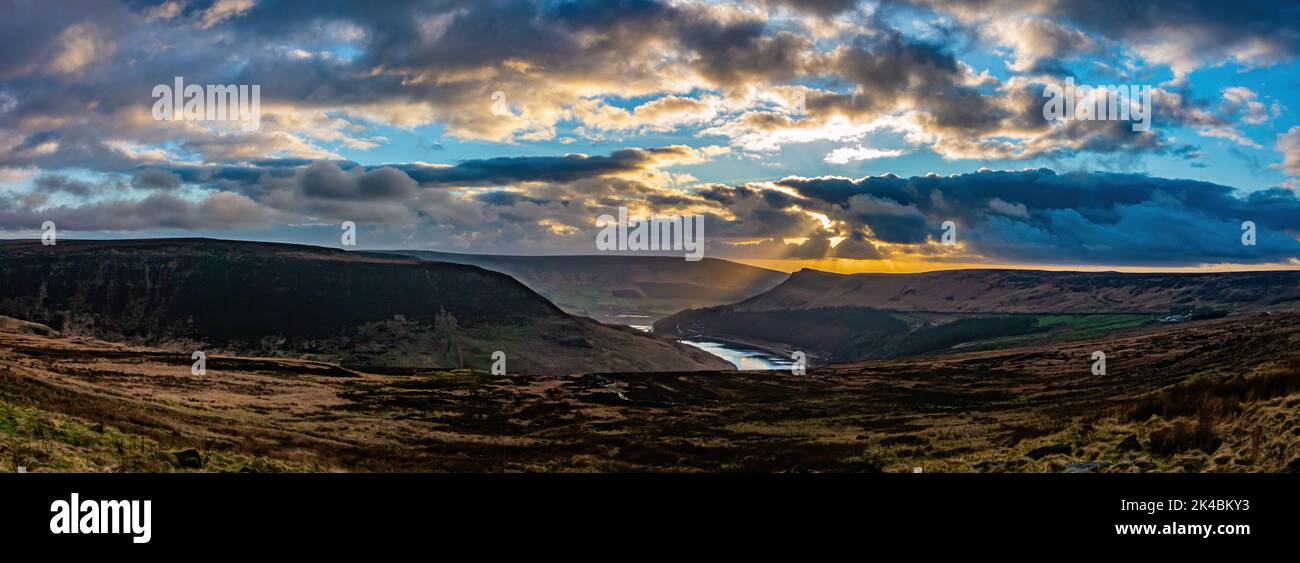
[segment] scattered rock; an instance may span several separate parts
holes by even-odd
[[[912,434],[903,434],[901,435],[896,435],[885,438],[881,441],[881,445],[885,446],[898,445],[924,445],[928,442],[924,437]]]
[[[1136,434],[1130,434],[1121,441],[1116,447],[1116,451],[1142,451],[1143,448]]]
[[[1068,444],[1063,443],[1053,445],[1040,447],[1029,451],[1026,456],[1035,460],[1039,460],[1047,456],[1056,454],[1069,455],[1072,451],[1072,447]]]
[[[188,449],[177,452],[173,452],[173,456],[176,458],[175,465],[180,468],[197,469],[201,469],[204,465],[204,460],[198,451],[194,449]]]
[[[1093,462],[1071,463],[1066,465],[1064,471],[1066,473],[1092,473],[1106,468],[1110,465],[1108,462],[1100,461],[1091,461]]]

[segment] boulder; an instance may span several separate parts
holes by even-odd
[[[1122,440],[1119,443],[1116,447],[1116,451],[1142,451],[1143,448],[1136,434],[1130,434]]]
[[[176,460],[175,465],[180,468],[193,469],[200,469],[204,467],[205,461],[198,451],[194,449],[188,449],[172,453]]]

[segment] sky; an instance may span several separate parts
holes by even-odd
[[[626,207],[633,217],[705,216],[706,255],[787,270],[910,271],[971,267],[1166,270],[1300,268],[1300,6],[1292,2],[921,0],[451,0],[364,2],[0,0],[0,215],[0,238],[38,238],[49,220],[66,239],[195,236],[340,246],[342,222],[355,223],[357,247],[501,254],[595,254],[599,217]],[[1070,84],[1150,87],[1149,129],[1124,120],[1047,119],[1044,92]],[[179,76],[186,85],[258,87],[258,123],[186,118],[156,105]],[[1242,244],[1247,221],[1255,244]]]

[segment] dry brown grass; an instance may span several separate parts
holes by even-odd
[[[1300,392],[1300,356],[1287,359],[1277,367],[1255,375],[1240,375],[1199,379],[1172,387],[1134,404],[1126,411],[1125,418],[1132,421],[1143,421],[1155,416],[1170,419],[1181,417],[1190,417],[1204,419],[1216,418],[1239,413],[1244,405]]]
[[[26,462],[51,469],[155,471],[172,463],[158,454],[193,447],[215,460],[206,470],[449,471],[912,471],[1056,471],[1091,462],[1105,471],[1277,471],[1300,465],[1300,358],[1300,314],[1169,327],[1109,340],[826,367],[798,377],[787,373],[635,373],[577,376],[496,376],[466,371],[332,377],[305,363],[210,360],[208,377],[190,376],[187,356],[89,341],[0,333],[0,404],[20,404],[57,429],[99,424],[149,446],[120,457],[111,442],[79,446],[24,424],[2,453],[21,452]],[[1090,353],[1105,348],[1114,376],[1092,376]],[[1053,452],[1031,459],[1025,454],[1041,447]],[[1139,446],[1117,446],[1130,437]]]

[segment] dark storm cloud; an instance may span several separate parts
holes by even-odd
[[[687,27],[681,30],[683,43],[688,48],[700,54],[698,69],[705,76],[717,83],[726,85],[739,84],[755,80],[781,82],[792,80],[808,64],[807,55],[812,44],[808,38],[789,32],[770,33],[762,21],[745,22],[724,26],[709,20],[688,21]]]
[[[546,191],[560,189],[566,192],[641,198],[658,205],[686,205],[696,200],[674,192],[649,189],[643,183],[622,179],[617,176],[652,171],[659,164],[699,158],[700,152],[685,146],[618,149],[605,156],[575,154],[560,156],[512,157],[470,160],[447,166],[401,163],[365,166],[350,161],[281,159],[261,161],[248,165],[206,166],[144,167],[135,171],[134,186],[161,189],[179,182],[236,192],[261,200],[273,192],[289,190],[304,198],[328,200],[379,201],[399,201],[412,199],[420,188],[476,188],[536,184],[540,195],[498,191],[483,192],[476,201],[501,206],[523,201],[542,203],[555,199],[544,195]],[[92,189],[59,176],[45,182],[58,182],[58,190],[89,194]]]
[[[777,182],[826,205],[807,205],[867,226],[879,240],[905,243],[938,238],[940,222],[951,220],[958,224],[961,237],[975,254],[1002,260],[1030,262],[1187,265],[1218,262],[1274,262],[1300,258],[1300,201],[1292,190],[1274,189],[1241,195],[1229,187],[1205,182],[1165,179],[1133,174],[1093,173],[1058,174],[1047,169],[1016,172],[982,172],[955,176],[838,178],[790,178]],[[1260,232],[1255,247],[1241,244],[1242,222],[1253,221]]]
[[[863,89],[862,96],[876,107],[891,107],[900,98],[915,101],[916,105],[930,111],[941,125],[966,128],[987,127],[998,121],[1002,116],[988,104],[988,98],[961,84],[964,74],[955,57],[941,45],[912,40],[895,31],[887,31],[880,37],[859,39],[839,59],[838,70],[842,76],[857,83]]]
[[[857,10],[854,0],[763,0],[739,4],[648,0],[395,0],[378,6],[360,2],[255,2],[223,12],[218,1],[185,2],[168,11],[161,2],[14,2],[0,25],[0,173],[37,175],[0,198],[4,225],[37,225],[44,216],[85,229],[214,228],[245,225],[234,213],[293,224],[355,220],[423,230],[431,239],[477,244],[578,244],[595,216],[621,206],[707,214],[709,234],[786,257],[878,257],[901,248],[926,252],[943,220],[955,220],[971,253],[1001,260],[1117,263],[1280,260],[1295,257],[1296,198],[1281,188],[1240,196],[1225,186],[1134,175],[1027,172],[974,174],[950,178],[786,179],[795,194],[763,184],[682,186],[666,168],[718,154],[688,147],[630,148],[606,154],[485,158],[443,164],[352,162],[341,159],[387,143],[376,131],[436,124],[447,138],[533,143],[594,130],[611,136],[664,122],[674,138],[725,136],[734,148],[760,153],[790,143],[851,139],[856,128],[883,127],[948,159],[1014,159],[1081,155],[1163,154],[1198,159],[1196,147],[1116,122],[1075,121],[1053,126],[1042,119],[1042,77],[1024,77],[1084,54],[1128,58],[1133,48],[1181,69],[1237,55],[1253,64],[1295,56],[1295,7],[1282,4],[1177,7],[1166,0],[1118,9],[1091,2],[910,2],[954,14],[986,44],[991,23],[1016,22],[995,32],[1020,44],[992,43],[1031,56],[1004,81],[980,74],[957,57],[967,51],[945,28],[921,38],[893,27],[883,10]],[[149,119],[147,88],[180,74],[191,84],[263,84],[263,128],[247,134]],[[1190,85],[1172,85],[1155,98],[1158,128],[1175,125],[1231,138],[1236,120],[1193,98]],[[1299,127],[1276,138],[1285,172],[1300,171]],[[796,89],[807,94],[807,114],[795,115],[771,100]],[[1242,220],[1256,221],[1262,229],[1258,247],[1241,247],[1236,236]],[[499,90],[510,100],[507,116],[492,112],[490,95]],[[140,199],[109,202],[119,191]],[[659,123],[650,109],[672,114]],[[617,101],[647,100],[632,109]],[[780,239],[808,239],[794,248]]]
[[[96,192],[96,186],[88,182],[73,179],[63,175],[53,174],[38,177],[34,182],[35,187],[41,192],[46,194],[57,193],[65,193],[80,196],[88,196]]]
[[[855,8],[860,0],[764,0],[765,3],[771,6],[786,6],[798,10],[824,16],[831,16],[845,12]]]
[[[696,89],[745,92],[809,80],[856,85],[858,94],[815,92],[808,97],[809,119],[752,111],[729,117],[733,139],[751,130],[754,137],[815,124],[818,113],[851,116],[859,123],[911,109],[937,153],[949,158],[1012,158],[1169,149],[1158,134],[1137,135],[1090,121],[1051,131],[1041,119],[1041,97],[977,86],[952,51],[951,39],[922,42],[861,11],[855,21],[864,31],[839,37],[833,48],[758,14],[711,5],[647,0],[530,0],[389,2],[380,10],[358,2],[258,2],[216,18],[212,2],[179,3],[181,9],[163,14],[160,3],[79,3],[71,0],[49,6],[20,3],[17,16],[0,22],[0,49],[9,56],[0,65],[0,129],[21,142],[0,154],[0,166],[126,173],[151,163],[107,140],[127,140],[147,147],[168,143],[211,164],[238,164],[277,155],[301,162],[338,157],[312,140],[345,138],[369,147],[369,140],[352,139],[354,123],[324,114],[355,112],[377,122],[410,126],[438,122],[454,137],[493,140],[554,139],[556,124],[593,96],[668,96]],[[262,132],[241,136],[145,123],[129,115],[142,107],[142,85],[168,83],[179,74],[190,83],[260,83],[267,113]],[[1170,18],[1206,30],[1204,40],[1242,41],[1257,35],[1270,50],[1296,33],[1281,22],[1289,9],[1253,6],[1214,22],[1189,10],[1172,10]],[[993,14],[1019,3],[1027,12],[1055,14],[1063,21],[1101,28],[1116,12],[1142,23],[1160,12],[1093,9],[1069,5],[997,2],[972,9],[938,2],[939,8]],[[858,4],[850,0],[772,0],[755,4],[760,7],[784,6],[820,16],[846,14]],[[1069,45],[1074,36],[1055,25],[1041,25],[1048,45]],[[482,171],[456,170],[472,182],[518,163],[484,163]],[[490,95],[504,91],[517,114],[492,114]],[[454,173],[408,170],[413,175],[434,178]],[[1223,126],[1174,120],[1189,126]]]
[[[164,190],[176,189],[182,185],[181,175],[171,171],[154,168],[148,168],[139,171],[135,174],[132,180],[132,185],[138,188]]]
[[[858,194],[849,199],[849,214],[856,220],[870,227],[875,238],[883,242],[913,244],[925,242],[931,233],[930,228],[925,215],[915,207],[902,205],[887,199],[883,199],[864,194]]]
[[[0,207],[0,229],[11,230],[36,229],[46,221],[53,221],[58,229],[70,231],[138,231],[162,229],[230,229],[266,226],[269,213],[247,198],[229,193],[218,193],[198,202],[191,202],[163,192],[138,201],[115,201],[74,206],[45,207],[38,209],[25,206]]]
[[[1300,4],[1284,1],[1223,2],[1216,0],[1156,0],[1118,5],[1110,0],[1081,0],[1065,2],[1041,0],[890,0],[883,3],[885,8],[902,5],[931,7],[952,14],[977,29],[986,22],[1030,16],[1048,18],[1058,27],[1062,24],[1123,45],[1161,48],[1145,52],[1180,71],[1187,71],[1201,65],[1235,57],[1245,64],[1271,64],[1295,59],[1300,52],[1300,31],[1295,24],[1300,18]],[[1056,56],[1069,57],[1079,41],[1049,42],[1044,46]]]
[[[128,5],[90,0],[66,0],[55,4],[42,0],[8,0],[3,7],[4,17],[0,17],[0,54],[0,81],[35,72],[47,72],[59,69],[61,63],[71,65],[77,61],[69,59],[60,61],[63,45],[51,40],[66,32],[70,26],[93,19],[99,28],[114,29],[126,26],[132,17]],[[87,49],[103,48],[107,37],[100,36],[92,29],[79,34]],[[72,39],[74,34],[70,34],[64,39]]]
[[[549,203],[546,199],[530,197],[516,192],[510,192],[494,190],[478,194],[474,199],[479,202],[489,205],[504,207],[510,207],[522,202],[526,202],[539,205]]]
[[[553,157],[503,157],[464,161],[453,166],[435,167],[416,165],[395,165],[421,184],[442,184],[472,186],[487,186],[526,182],[554,182],[565,183],[587,178],[606,176],[637,171],[649,168],[660,158],[686,157],[692,154],[692,150],[685,147],[664,147],[656,148],[616,150],[607,156],[592,156],[577,154]]]
[[[301,193],[309,197],[338,200],[381,200],[409,198],[415,194],[417,187],[415,181],[403,172],[391,167],[382,167],[367,171],[356,168],[344,172],[337,164],[321,161],[305,167],[297,177],[297,183]]]
[[[1207,49],[1232,47],[1253,40],[1264,41],[1281,52],[1293,56],[1300,52],[1300,32],[1295,24],[1300,18],[1300,6],[1292,2],[1223,2],[1215,0],[1150,0],[1118,10],[1112,3],[1101,0],[1082,0],[1058,3],[1056,9],[1058,14],[1092,31],[1118,39],[1136,38],[1160,28],[1180,29],[1200,47]]]

